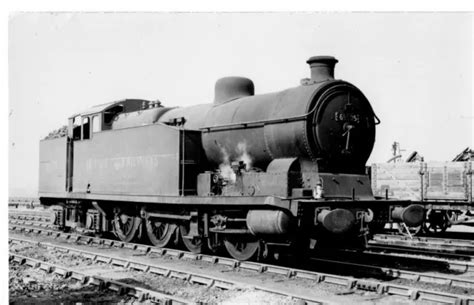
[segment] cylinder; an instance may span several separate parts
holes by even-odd
[[[345,209],[338,208],[333,210],[322,210],[318,212],[317,219],[318,223],[322,224],[327,230],[333,233],[337,234],[341,234],[346,232],[350,230],[354,226],[355,222],[355,218],[354,214],[350,211]]]
[[[291,216],[279,210],[252,210],[248,212],[246,220],[247,226],[252,234],[255,235],[263,234],[268,235],[277,235],[284,234],[288,233],[291,229],[293,220]]]
[[[392,209],[391,215],[393,220],[397,220],[403,222],[410,227],[415,227],[421,225],[424,219],[424,208],[420,205],[416,204],[412,204],[406,207],[396,207]]]

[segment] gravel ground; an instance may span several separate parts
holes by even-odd
[[[40,303],[49,304],[74,304],[78,302],[92,302],[100,304],[118,303],[123,302],[132,303],[133,299],[121,297],[112,292],[102,291],[93,286],[83,285],[77,281],[70,279],[64,279],[58,275],[50,274],[13,263],[9,264],[9,294],[10,304],[36,304]]]
[[[153,263],[165,267],[178,268],[192,272],[238,281],[249,285],[266,286],[281,291],[288,291],[294,294],[310,296],[327,301],[325,302],[343,304],[350,303],[373,304],[430,304],[426,302],[415,301],[414,302],[402,297],[388,296],[381,296],[371,292],[349,291],[344,287],[325,283],[316,284],[312,281],[289,279],[283,276],[264,274],[244,270],[236,271],[229,267],[214,265],[200,261],[177,260],[173,258],[156,256],[148,256],[126,249],[118,249],[105,247],[99,248],[82,245],[75,245],[68,243],[68,246],[93,252],[108,254],[138,262]],[[125,271],[121,268],[98,264],[76,255],[48,251],[44,248],[36,246],[17,246],[11,245],[11,251],[18,251],[24,255],[76,268],[80,267],[82,272],[87,272],[119,280],[142,287],[170,294],[195,301],[210,303],[233,304],[290,304],[296,302],[276,295],[249,289],[224,291],[220,289],[193,285],[178,279],[171,279],[135,271]],[[31,240],[48,242],[54,244],[65,245],[64,241],[59,241],[43,236],[10,232],[11,237],[25,237],[30,236]]]
[[[180,279],[164,277],[148,273],[128,270],[118,267],[96,262],[78,255],[65,253],[55,250],[50,250],[42,246],[27,244],[12,244],[9,251],[42,261],[72,268],[88,274],[92,274],[116,280],[124,283],[183,298],[190,301],[214,304],[227,303],[225,304],[245,303],[245,297],[252,296],[252,304],[256,299],[261,304],[293,304],[297,302],[280,296],[250,289],[237,290],[224,290],[213,287],[209,288],[201,285],[191,284]],[[111,292],[97,290],[96,288],[82,285],[73,280],[64,279],[56,275],[50,274],[24,266],[20,266],[14,263],[10,263],[10,301],[17,304],[26,303],[38,303],[39,299],[48,303],[86,302],[90,301],[106,303],[138,303],[134,298],[124,299]],[[25,295],[25,291],[32,292]]]

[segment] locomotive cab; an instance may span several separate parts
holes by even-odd
[[[127,99],[123,100],[104,104],[93,107],[87,110],[74,115],[69,118],[69,136],[74,140],[84,140],[89,139],[93,133],[113,129],[113,122],[117,120],[119,115],[132,113],[146,110],[154,107],[158,104],[155,102],[138,99]]]

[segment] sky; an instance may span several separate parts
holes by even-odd
[[[165,106],[184,106],[212,102],[215,81],[220,77],[234,75],[249,77],[254,81],[256,94],[278,91],[299,85],[300,80],[310,75],[307,58],[317,55],[331,55],[340,60],[335,69],[335,77],[353,83],[365,93],[381,122],[377,129],[375,146],[368,163],[384,162],[391,157],[391,143],[399,141],[406,155],[415,150],[429,160],[449,160],[473,142],[473,101],[472,97],[473,15],[468,13],[345,13],[54,13],[15,13],[10,16],[8,52],[9,56],[9,141],[9,196],[34,196],[38,193],[39,141],[51,131],[65,125],[69,116],[95,105],[126,98],[160,99]]]

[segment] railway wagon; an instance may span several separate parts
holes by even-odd
[[[358,88],[346,81],[334,79],[335,57],[317,56],[309,59],[311,78],[303,79],[299,86],[274,93],[255,95],[253,81],[243,77],[227,77],[216,81],[214,102],[184,108],[166,107],[158,101],[127,99],[97,106],[69,117],[67,131],[40,141],[40,171],[39,196],[42,204],[53,206],[57,226],[67,228],[71,227],[93,233],[113,232],[123,242],[146,238],[157,247],[165,247],[179,242],[192,252],[215,251],[224,247],[233,258],[244,260],[294,247],[313,248],[318,245],[337,241],[340,245],[361,240],[369,233],[368,224],[396,219],[410,226],[419,225],[423,218],[422,207],[403,200],[376,199],[373,195],[364,167],[375,142],[375,126],[379,122],[368,100]]]
[[[462,223],[467,220],[471,220],[474,213],[473,194],[474,182],[472,178],[473,161],[466,161],[456,162],[415,162],[379,163],[371,165],[371,176],[372,188],[375,195],[408,200],[423,205],[426,210],[426,217],[422,226],[412,228],[412,233],[418,234],[425,233],[435,234],[443,232],[452,225]]]

